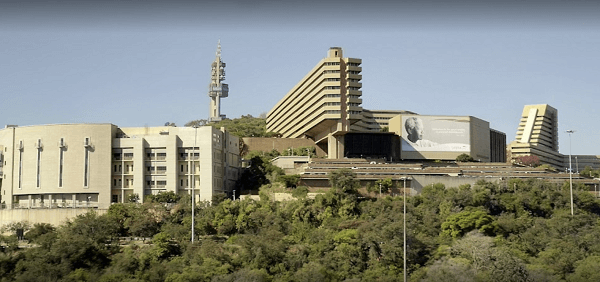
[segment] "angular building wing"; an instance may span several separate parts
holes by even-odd
[[[538,105],[526,105],[523,110],[517,131],[515,140],[508,145],[508,150],[510,151],[512,162],[517,161],[519,157],[528,156],[532,155],[537,156],[542,164],[548,164],[557,168],[562,168],[564,165],[563,155],[559,153],[558,132],[558,113],[556,109],[546,104],[540,104]]]
[[[328,56],[320,61],[314,68],[275,105],[267,115],[267,131],[280,133],[283,138],[311,138],[319,145],[326,147],[330,158],[337,158],[343,154],[343,134],[350,131],[352,125],[362,119],[361,60],[352,58],[344,58],[341,47],[331,47],[328,52]]]

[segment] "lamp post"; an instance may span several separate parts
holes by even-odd
[[[404,186],[403,191],[403,242],[403,247],[404,251],[403,256],[404,264],[403,262],[404,267],[403,272],[404,278],[404,282],[408,281],[407,280],[407,274],[406,255],[407,251],[406,240],[406,177],[403,177]]]
[[[572,130],[568,130],[565,132],[569,134],[569,170],[570,190],[570,197],[571,209],[571,213],[572,217],[574,215],[573,202],[573,191],[572,174],[572,170],[571,151],[571,135],[576,131]]]
[[[192,150],[192,167],[191,171],[192,173],[191,198],[192,204],[191,202],[192,208],[192,214],[191,235],[191,243],[194,243],[195,219],[195,184],[195,159],[197,135],[197,128],[199,128],[195,125],[194,127],[195,131],[194,146]]]

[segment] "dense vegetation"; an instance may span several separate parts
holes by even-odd
[[[184,125],[187,126],[200,126],[209,125],[219,129],[222,127],[224,127],[232,134],[238,137],[273,137],[279,135],[276,133],[266,131],[266,119],[259,117],[254,117],[251,115],[243,115],[239,118],[231,119],[224,119],[218,122],[209,122],[203,119],[190,121]]]
[[[402,281],[403,272],[403,197],[365,198],[358,194],[352,172],[338,171],[330,178],[334,189],[313,199],[302,197],[294,201],[274,202],[263,192],[259,201],[222,199],[211,206],[202,202],[196,212],[196,243],[190,244],[191,215],[190,198],[180,198],[172,194],[152,198],[145,204],[114,204],[105,216],[90,212],[56,228],[42,224],[34,225],[25,235],[32,244],[31,248],[18,248],[14,235],[0,238],[5,246],[0,254],[0,276],[2,281],[305,281]],[[503,183],[479,182],[475,185],[449,188],[439,184],[425,187],[420,195],[407,198],[407,265],[409,281],[600,281],[600,274],[596,269],[600,262],[600,202],[579,186],[574,193],[575,214],[571,216],[568,184],[559,186],[538,180],[525,181],[514,179]],[[123,237],[152,238],[145,241],[126,241]]]

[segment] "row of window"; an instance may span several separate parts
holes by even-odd
[[[329,66],[336,65],[340,65],[340,63],[338,62],[325,62],[325,64],[323,65]]]
[[[134,156],[134,153],[130,152],[126,152],[128,153],[113,153],[113,156],[114,160],[132,160]]]
[[[348,66],[353,66],[357,67],[361,65],[360,63],[347,63]]]

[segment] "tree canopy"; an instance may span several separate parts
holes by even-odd
[[[203,119],[194,120],[186,123],[185,126],[193,127],[194,126],[200,126],[209,125],[219,129],[222,127],[226,128],[230,133],[240,138],[245,137],[271,137],[276,136],[279,134],[271,132],[267,132],[266,127],[266,118],[254,117],[251,115],[242,115],[241,117],[232,119],[224,119],[220,121],[216,122],[208,122],[207,120]]]
[[[198,203],[194,233],[199,240],[191,244],[191,214],[190,197],[184,195],[172,204],[173,196],[165,194],[144,203],[113,204],[106,214],[100,215],[92,211],[77,217],[60,226],[16,224],[12,227],[27,227],[25,237],[33,245],[21,249],[15,236],[0,236],[0,281],[7,281],[214,281],[396,281],[403,276],[403,201],[402,196],[360,197],[355,194],[355,180],[351,171],[343,170],[331,175],[332,185],[337,187],[313,198],[305,197],[307,188],[298,186],[298,197],[292,201],[274,202],[266,192],[260,200],[235,200],[224,198],[218,203]],[[420,194],[406,199],[407,274],[410,281],[596,281],[600,278],[596,269],[600,261],[600,201],[576,184],[574,191],[575,214],[571,216],[568,184],[559,185],[535,179],[527,180],[512,179],[496,183],[481,181],[476,184],[450,188],[438,183],[423,187]]]

